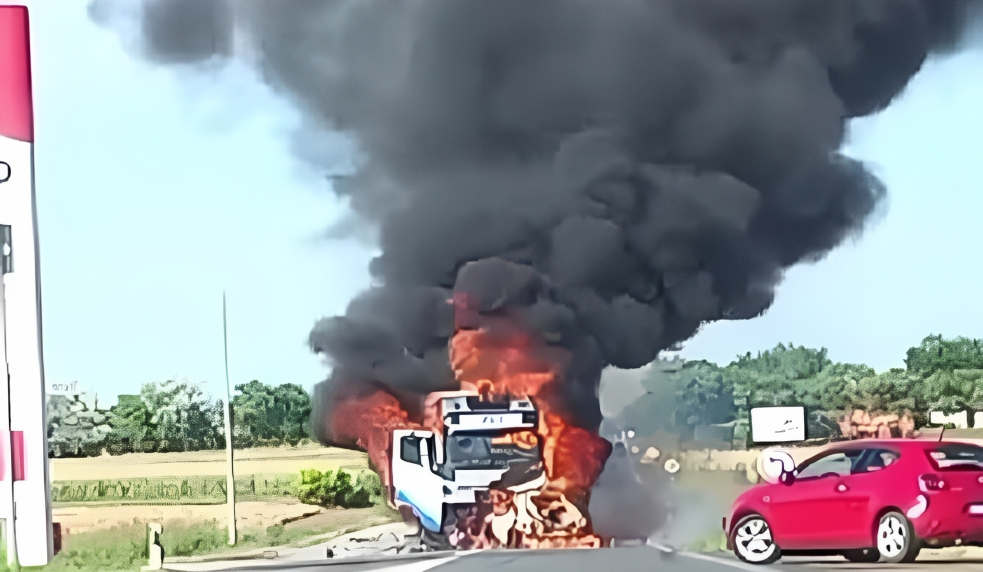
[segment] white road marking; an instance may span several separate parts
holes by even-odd
[[[767,565],[751,565],[735,560],[724,558],[715,557],[697,553],[684,552],[680,552],[679,555],[691,558],[713,562],[723,565],[742,570],[757,572],[772,569],[772,567]]]
[[[455,560],[460,557],[456,555],[454,556],[437,559],[430,559],[402,564],[389,567],[374,569],[380,572],[423,572]]]

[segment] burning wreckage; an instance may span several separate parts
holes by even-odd
[[[543,444],[549,435],[531,399],[491,399],[475,391],[435,392],[426,399],[428,425],[421,430],[397,430],[393,432],[394,455],[391,462],[391,501],[404,515],[418,520],[423,544],[437,550],[477,544],[506,547],[571,545],[589,547],[601,546],[600,535],[586,533],[589,517],[561,495],[552,497],[543,490],[547,482]],[[667,512],[645,502],[648,495],[642,488],[631,468],[624,443],[618,441],[606,470],[610,484],[602,493],[603,512],[619,511],[605,544],[648,543],[647,533],[657,529],[659,515]],[[636,513],[640,509],[647,514],[624,518],[624,512]],[[656,544],[665,554],[673,551],[665,545]],[[618,507],[626,501],[633,506]]]
[[[620,462],[622,475],[613,475],[616,489],[635,485],[629,504],[647,507],[643,486],[636,481],[627,457],[599,433],[601,417],[593,376],[584,384],[577,356],[588,355],[578,328],[558,320],[542,320],[544,310],[555,311],[554,289],[550,281],[530,267],[496,258],[464,264],[450,298],[433,298],[439,318],[450,330],[446,354],[453,377],[448,386],[425,394],[370,381],[373,376],[387,374],[380,365],[375,372],[339,368],[330,382],[319,385],[314,399],[321,441],[368,451],[371,466],[379,473],[390,502],[408,518],[419,521],[422,544],[434,549],[602,547],[624,538],[644,541],[655,531],[657,507],[629,519],[589,507],[601,475]],[[607,524],[596,530],[591,514],[596,511]],[[623,499],[613,498],[612,506],[624,506]]]
[[[431,547],[466,549],[504,547],[528,548],[601,547],[605,540],[592,532],[588,509],[590,493],[611,453],[612,444],[597,434],[600,415],[575,415],[576,401],[563,377],[573,359],[572,352],[525,325],[529,307],[515,300],[535,300],[549,292],[546,283],[531,269],[501,260],[465,264],[458,279],[461,284],[492,284],[491,289],[461,288],[446,303],[453,311],[454,334],[450,339],[448,351],[457,387],[418,395],[367,382],[360,376],[321,387],[316,404],[329,409],[323,440],[367,450],[373,467],[379,473],[392,503],[406,515],[419,519],[424,542]],[[588,396],[596,405],[596,393]]]
[[[393,433],[394,448],[399,452],[392,457],[392,484],[395,506],[411,512],[421,523],[421,531],[428,544],[458,546],[468,543],[469,536],[476,541],[501,546],[522,546],[530,542],[555,544],[558,537],[575,536],[587,525],[587,519],[569,502],[563,504],[563,496],[542,498],[542,489],[546,482],[539,414],[529,399],[486,399],[476,391],[434,393],[428,399],[428,407],[437,410],[427,418],[438,423],[423,430],[398,430]],[[560,502],[558,518],[548,520],[538,511],[544,500],[548,504]],[[595,545],[597,538],[580,538],[579,544]]]

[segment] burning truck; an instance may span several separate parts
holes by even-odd
[[[425,393],[375,380],[391,375],[380,362],[371,369],[337,367],[330,382],[318,386],[314,413],[321,441],[367,451],[371,465],[379,474],[391,502],[420,521],[424,541],[430,546],[456,549],[601,547],[604,540],[593,532],[588,511],[591,492],[614,446],[596,432],[601,418],[594,386],[579,381],[577,354],[559,342],[576,343],[568,331],[559,336],[530,327],[530,300],[543,300],[549,293],[548,286],[533,269],[500,260],[466,264],[459,273],[457,287],[450,298],[434,298],[435,307],[447,309],[449,337],[446,352],[437,356],[450,366],[447,384]]]
[[[529,398],[489,399],[475,391],[449,391],[431,393],[426,400],[428,426],[422,429],[401,429],[393,431],[394,454],[391,463],[392,486],[389,499],[404,515],[419,522],[422,544],[435,549],[449,549],[468,542],[468,538],[488,538],[498,546],[524,546],[533,538],[549,544],[563,544],[563,538],[571,536],[570,526],[582,530],[588,526],[588,518],[570,504],[558,519],[541,511],[543,489],[547,483],[540,413]],[[627,543],[649,544],[649,535],[665,524],[666,509],[646,492],[631,468],[623,440],[618,441],[597,484],[602,488],[592,492],[590,512],[600,516],[598,533],[581,539],[580,546],[599,547],[601,537],[612,546]],[[656,542],[655,546],[667,554],[673,550]],[[471,527],[470,535],[458,526]]]
[[[493,504],[493,509],[480,523],[502,547],[521,544],[523,535],[548,537],[550,533],[538,518],[532,501],[546,483],[542,444],[538,431],[540,423],[539,413],[530,399],[484,399],[478,392],[458,391],[432,393],[427,400],[427,409],[434,411],[428,418],[438,422],[422,430],[397,430],[392,433],[395,453],[392,459],[392,501],[396,507],[409,512],[419,520],[424,543],[436,547],[454,546],[462,541],[462,533],[456,529],[459,519],[465,519],[483,504]],[[587,523],[581,516],[579,526]],[[484,531],[479,530],[477,536],[485,536]]]

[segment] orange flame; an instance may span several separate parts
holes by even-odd
[[[598,547],[602,540],[591,533],[586,509],[590,490],[598,478],[611,451],[611,444],[597,435],[569,423],[562,399],[562,374],[572,357],[568,350],[547,344],[545,340],[530,333],[514,331],[517,320],[507,314],[494,317],[482,316],[480,329],[460,329],[463,321],[473,322],[474,315],[466,297],[458,295],[455,299],[459,315],[464,317],[450,343],[450,362],[461,387],[490,397],[531,398],[541,413],[539,433],[542,438],[547,481],[543,490],[517,494],[506,491],[490,491],[490,496],[467,514],[460,516],[450,541],[463,549],[487,546],[516,546],[534,548],[585,546]]]
[[[514,443],[527,449],[541,443],[547,483],[539,490],[520,492],[493,489],[479,496],[476,504],[455,508],[443,530],[453,546],[464,549],[507,547],[537,548],[600,547],[603,541],[591,532],[587,509],[590,491],[599,476],[613,446],[592,432],[571,424],[563,399],[562,375],[573,357],[567,349],[548,344],[543,337],[521,330],[518,319],[504,311],[497,316],[480,316],[480,328],[473,327],[478,317],[464,296],[456,295],[454,301],[456,308],[456,332],[449,344],[450,363],[462,390],[485,398],[531,398],[540,413],[540,425],[535,431],[518,431],[496,438],[496,442]],[[393,451],[392,432],[398,429],[426,429],[441,435],[444,430],[439,401],[447,393],[430,395],[422,403],[422,424],[414,421],[394,394],[377,384],[345,384],[335,395],[327,429],[333,443],[366,450],[392,502],[391,460]]]
[[[340,445],[355,446],[367,452],[372,465],[378,473],[386,491],[391,491],[392,485],[390,462],[392,455],[392,431],[399,429],[418,429],[420,424],[411,422],[408,414],[401,406],[397,398],[383,389],[376,389],[367,395],[360,395],[357,388],[350,388],[347,395],[343,394],[337,398],[332,414],[328,420],[332,441]]]

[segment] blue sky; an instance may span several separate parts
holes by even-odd
[[[229,292],[229,364],[232,381],[294,382],[310,387],[328,373],[306,347],[306,336],[317,318],[342,312],[352,296],[369,284],[370,245],[317,240],[317,235],[346,212],[328,191],[327,181],[291,156],[289,134],[300,118],[289,106],[259,83],[248,69],[234,65],[209,74],[155,67],[126,55],[118,36],[89,22],[83,0],[31,4],[35,78],[37,190],[41,246],[45,360],[48,382],[76,380],[111,403],[117,393],[136,392],[141,383],[175,377],[207,382],[209,392],[223,394],[221,301],[223,287]],[[870,162],[891,190],[888,208],[859,241],[846,244],[821,262],[789,270],[772,310],[755,321],[712,324],[686,345],[682,355],[726,363],[738,353],[767,349],[780,341],[827,347],[834,360],[868,363],[878,369],[901,366],[905,350],[929,333],[983,337],[983,269],[978,251],[983,242],[983,105],[983,50],[974,50],[928,65],[893,108],[853,124],[848,153]],[[346,145],[338,138],[323,146],[327,163],[347,164]]]

